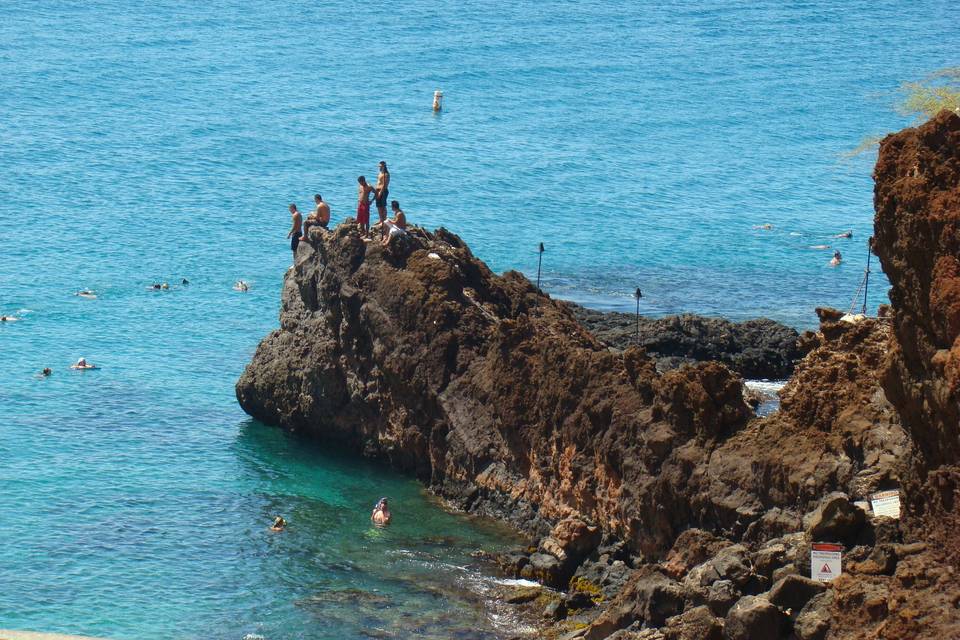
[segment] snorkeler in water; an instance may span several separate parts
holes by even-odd
[[[371,520],[376,524],[384,525],[390,523],[392,516],[389,510],[387,498],[385,497],[379,500],[375,506],[371,515]]]

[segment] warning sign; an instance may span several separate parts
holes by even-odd
[[[811,579],[823,582],[829,582],[833,580],[841,574],[841,565],[842,545],[837,544],[813,543],[811,550]]]
[[[900,499],[898,490],[890,490],[877,493],[871,496],[872,509],[875,516],[887,516],[898,520],[900,516]]]

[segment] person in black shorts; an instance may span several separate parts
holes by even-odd
[[[288,232],[287,237],[291,239],[290,247],[295,256],[302,232],[302,215],[297,208],[296,204],[293,203],[288,207],[291,214],[292,222],[291,230]]]
[[[390,175],[385,161],[380,161],[379,166],[379,172],[376,184],[374,188],[375,198],[375,202],[378,212],[379,218],[381,225],[387,218],[387,200],[389,193],[389,189]]]

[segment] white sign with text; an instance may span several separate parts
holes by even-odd
[[[896,519],[900,519],[900,499],[898,490],[891,490],[877,493],[871,496],[871,505],[875,516],[886,516]]]
[[[811,550],[811,579],[823,582],[830,582],[840,575],[842,571],[842,563],[841,559],[843,546],[838,544],[818,543],[813,543]]]

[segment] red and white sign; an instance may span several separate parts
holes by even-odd
[[[811,579],[823,582],[830,582],[840,575],[842,571],[842,563],[841,559],[843,546],[838,544],[818,543],[813,543],[811,550]]]

